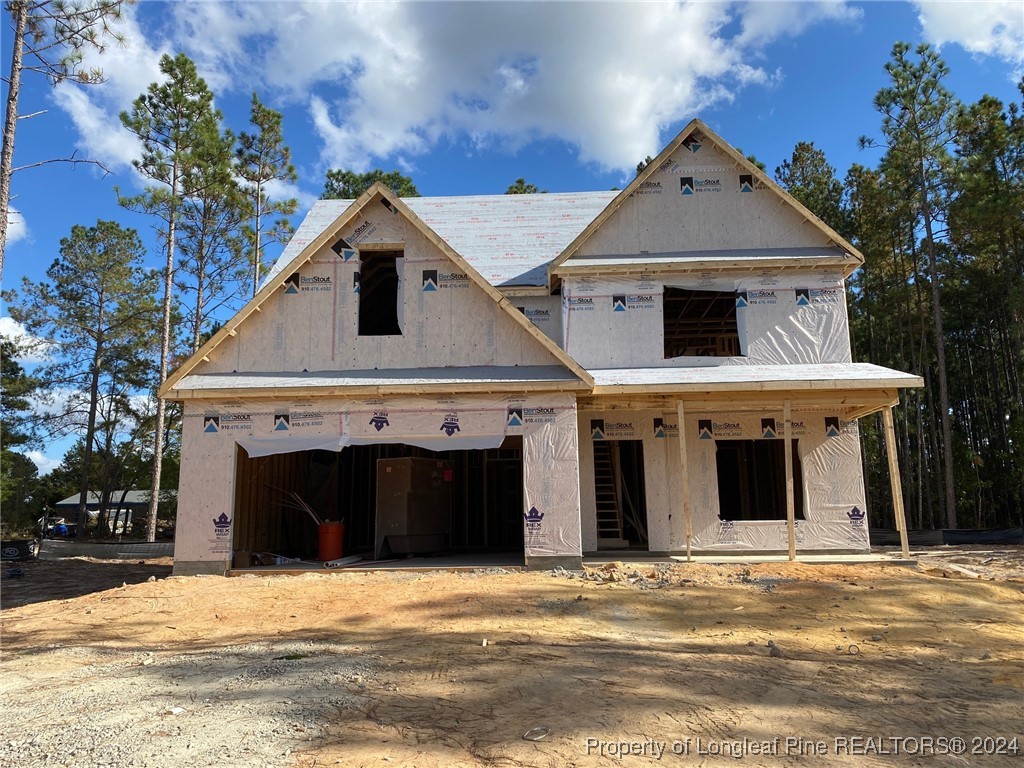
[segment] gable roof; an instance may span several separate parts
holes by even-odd
[[[252,313],[261,311],[261,305],[272,297],[289,275],[296,271],[324,247],[336,243],[342,229],[351,222],[371,203],[379,201],[395,213],[404,216],[420,233],[467,275],[469,279],[494,300],[505,313],[539,343],[561,364],[588,386],[593,386],[593,380],[589,373],[525,317],[509,300],[491,284],[443,239],[426,224],[384,184],[377,182],[310,240],[304,238],[298,252],[285,264],[275,265],[275,272],[249,302],[192,356],[166,379],[159,389],[159,397],[174,397],[175,387],[181,379],[190,373],[227,339],[237,335],[237,329]]]
[[[704,134],[705,140],[751,174],[819,230],[833,244],[852,256],[846,274],[850,274],[864,262],[864,257],[857,249],[782,188],[699,119],[693,119],[608,205],[548,266],[549,285],[553,284],[555,273],[633,194],[647,180],[673,155],[694,132],[699,131]]]
[[[406,206],[493,286],[505,288],[520,287],[541,287],[541,294],[547,294],[547,266],[607,205],[617,194],[612,191],[597,192],[402,198]],[[267,276],[267,282],[287,265],[314,238],[333,223],[353,202],[349,200],[322,200],[315,203]]]

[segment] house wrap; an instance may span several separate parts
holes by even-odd
[[[430,518],[429,526],[393,538],[391,551],[521,551],[527,568],[578,567],[585,552],[630,550],[665,553],[863,551],[870,547],[857,420],[881,411],[889,433],[899,388],[922,386],[920,377],[852,360],[844,281],[864,262],[860,253],[696,119],[622,191],[399,199],[379,183],[355,200],[316,202],[253,299],[163,385],[161,394],[184,403],[175,573],[224,573],[242,551],[316,559],[317,525],[293,503],[298,496],[323,520],[345,521],[345,552],[380,554],[381,508],[403,461],[428,470],[403,491],[403,523]]]

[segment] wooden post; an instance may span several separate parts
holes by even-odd
[[[687,562],[692,561],[692,505],[690,495],[689,469],[687,460],[686,439],[686,431],[684,425],[684,407],[683,402],[679,401],[677,407],[678,428],[680,453],[682,508],[685,526]]]
[[[784,403],[785,455],[786,493],[787,517],[788,551],[789,560],[794,561],[796,557],[795,512],[794,481],[793,476],[792,443],[793,430],[791,412],[791,401],[787,399]]]
[[[897,457],[895,436],[892,413],[892,406],[888,406],[882,410],[886,449],[892,492],[895,522],[900,535],[902,555],[903,559],[909,559],[909,551],[900,474]]]

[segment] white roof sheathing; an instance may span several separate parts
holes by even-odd
[[[639,272],[672,269],[688,270],[696,268],[708,269],[743,268],[758,269],[769,263],[795,267],[829,265],[844,266],[857,264],[856,260],[845,251],[837,247],[798,247],[791,248],[726,249],[628,255],[601,255],[581,257],[577,256],[564,262],[553,271],[557,274],[565,274],[577,271],[635,271]]]
[[[407,206],[458,253],[493,286],[547,286],[546,268],[615,197],[616,191],[596,192],[401,198]],[[322,200],[315,203],[267,276],[268,281],[281,270],[350,206],[352,200]]]
[[[867,363],[826,363],[820,364],[776,365],[767,366],[727,365],[700,367],[623,369],[607,369],[589,370],[595,381],[595,393],[614,391],[641,391],[646,392],[669,391],[687,392],[720,391],[818,389],[870,389],[920,387],[924,385],[921,377]]]
[[[302,373],[242,373],[188,374],[176,386],[177,392],[192,391],[194,398],[202,393],[241,389],[257,390],[301,389],[305,390],[354,388],[408,389],[446,387],[455,392],[461,387],[505,389],[530,384],[551,384],[561,388],[571,388],[582,383],[571,372],[560,366],[475,366],[471,367],[440,367],[436,368],[329,371]]]

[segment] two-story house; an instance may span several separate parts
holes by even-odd
[[[852,360],[844,281],[864,261],[860,253],[696,119],[621,192],[399,199],[379,184],[354,201],[320,201],[313,207],[256,296],[162,386],[162,395],[185,404],[175,573],[224,572],[238,550],[315,558],[318,526],[299,508],[306,503],[323,519],[346,521],[346,550],[380,551],[379,501],[397,459],[421,458],[430,472],[405,477],[408,507],[444,500],[444,546],[454,551],[522,550],[527,567],[579,566],[583,553],[625,549],[666,553],[866,550],[869,545],[858,419],[881,410],[888,435],[898,523],[902,510],[892,444],[892,412],[900,388],[923,385],[915,376]]]

